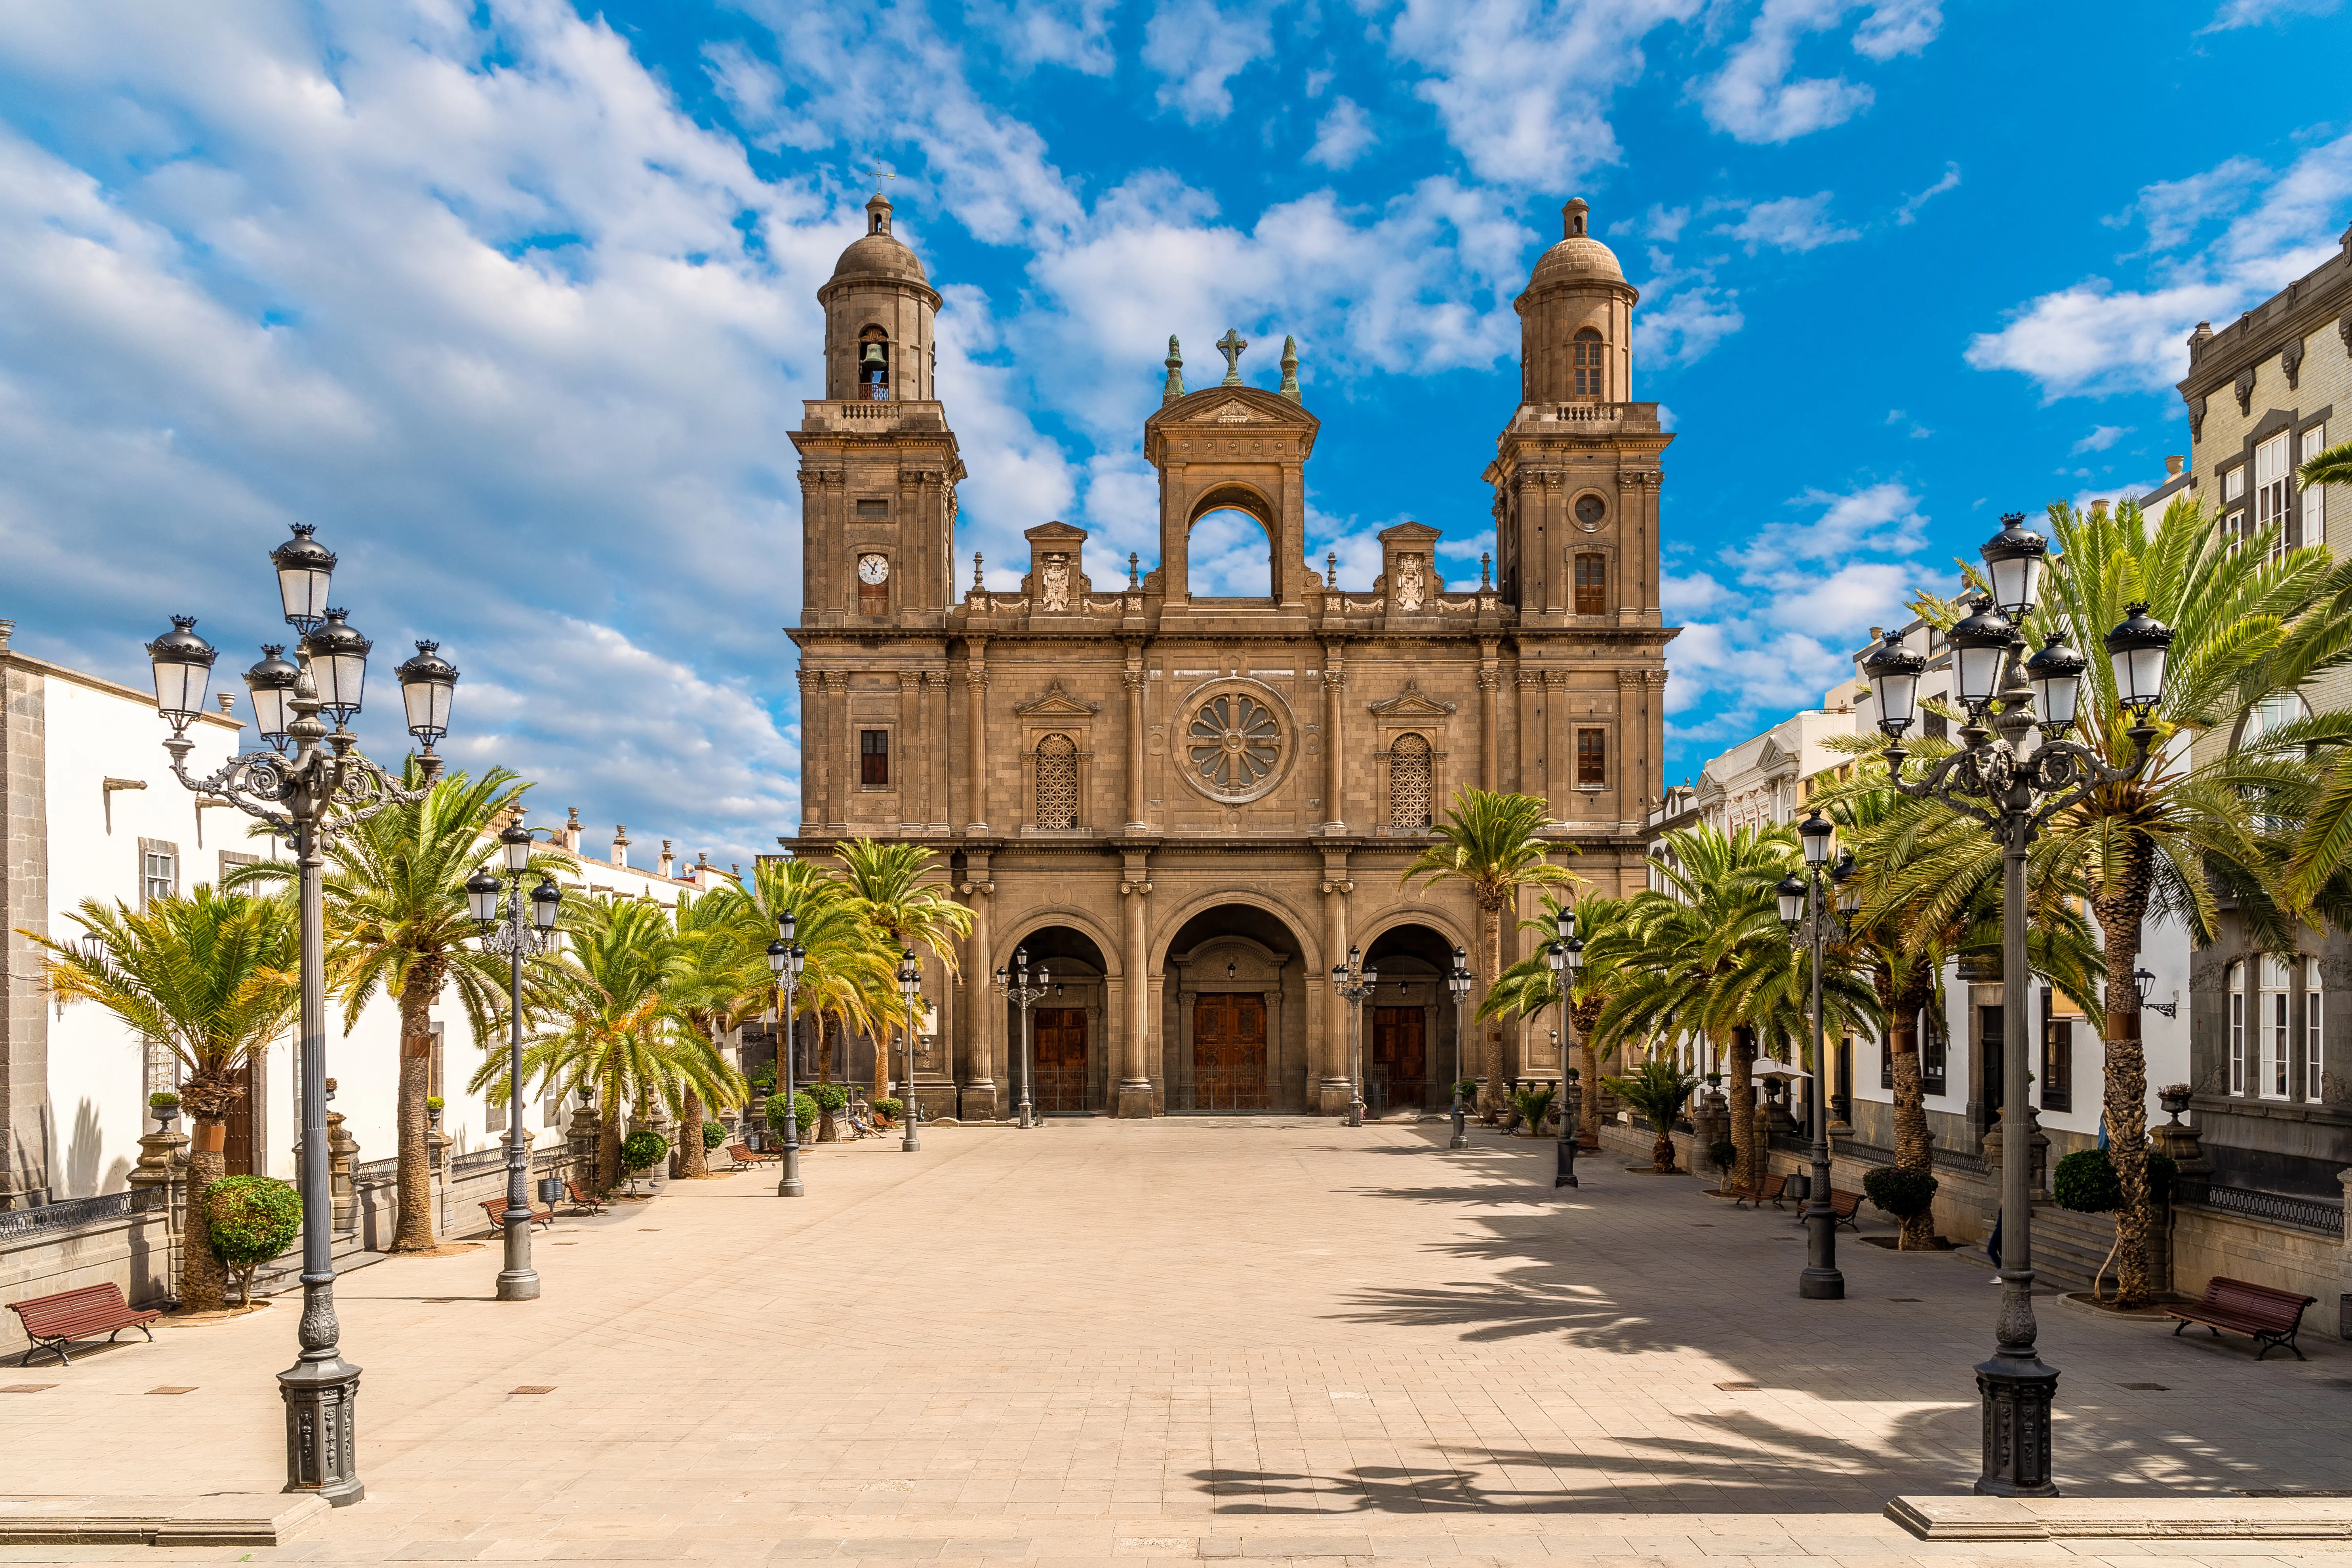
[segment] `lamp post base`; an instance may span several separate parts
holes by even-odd
[[[1034,1126],[1033,1109],[1025,1102],[1019,1107],[1017,1117],[1017,1126],[1023,1130],[1029,1130]]]
[[[496,1279],[496,1299],[504,1301],[533,1300],[539,1299],[541,1292],[540,1278],[535,1271],[527,1268],[521,1270],[504,1270]]]
[[[1360,1102],[1351,1101],[1349,1106],[1346,1118],[1345,1125],[1351,1128],[1360,1128],[1362,1124],[1362,1113],[1363,1108]]]
[[[1468,1147],[1465,1109],[1458,1098],[1452,1108],[1452,1124],[1449,1148],[1457,1150]]]
[[[2021,1357],[1998,1355],[1975,1366],[1982,1409],[1982,1473],[1972,1489],[1977,1495],[2006,1497],[2053,1497],[2060,1494],[2051,1477],[2052,1410],[2058,1373],[2039,1361],[2038,1355],[2029,1349]]]
[[[1801,1272],[1800,1288],[1801,1300],[1843,1300],[1845,1294],[1842,1272],[1834,1268],[1817,1268],[1809,1267]]]
[[[323,1360],[303,1360],[278,1375],[287,1413],[288,1492],[314,1492],[336,1508],[362,1501],[365,1489],[356,1475],[355,1403],[361,1371],[331,1351]]]
[[[781,1155],[780,1165],[780,1180],[777,1191],[778,1197],[799,1197],[804,1195],[804,1187],[799,1170],[799,1149],[795,1143],[785,1147]]]

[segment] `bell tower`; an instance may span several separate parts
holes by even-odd
[[[935,394],[935,317],[941,301],[918,257],[893,234],[893,205],[878,193],[866,205],[866,232],[846,247],[818,298],[824,311],[825,397],[805,403],[803,426],[792,437],[801,455],[803,525],[803,625],[877,629],[937,626],[951,601],[956,483],[964,476],[955,438]]]

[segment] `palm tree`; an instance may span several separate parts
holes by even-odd
[[[1685,1071],[1671,1056],[1653,1056],[1640,1062],[1632,1075],[1607,1079],[1607,1086],[1628,1106],[1650,1122],[1654,1137],[1652,1153],[1654,1172],[1671,1174],[1675,1169],[1672,1128],[1700,1080],[1697,1075]]]
[[[769,1007],[773,985],[764,950],[770,929],[742,920],[740,911],[713,894],[678,906],[675,918],[675,940],[663,985],[666,1001],[680,1026],[692,1031],[719,1055],[720,1037]],[[684,1095],[678,1151],[681,1177],[699,1180],[709,1173],[702,1131],[707,1111],[697,1084],[688,1081]]]
[[[764,945],[786,912],[795,916],[797,942],[806,953],[806,967],[794,995],[795,1014],[814,1020],[817,1033],[817,1083],[833,1082],[833,1042],[852,1029],[877,1030],[881,1007],[895,993],[896,952],[864,917],[845,882],[820,862],[786,858],[759,861],[748,887],[719,889],[711,896]],[[834,1115],[821,1096],[817,1142],[832,1142],[837,1134]],[[780,1052],[792,1049],[793,1019],[780,1024]]]
[[[2118,1213],[2120,1297],[2135,1306],[2149,1299],[2146,1243],[2153,1213],[2146,1175],[2146,1072],[2134,976],[2147,913],[2179,921],[2200,947],[2218,935],[2220,897],[2232,895],[2257,942],[2291,945],[2294,899],[2284,878],[2278,822],[2296,818],[2313,800],[2309,764],[2261,746],[2194,760],[2189,741],[2200,734],[2230,735],[2253,705],[2337,659],[2352,629],[2352,564],[2338,565],[2318,546],[2273,552],[2273,535],[2242,542],[2225,535],[2192,500],[2176,500],[2152,531],[2136,505],[2084,514],[2061,502],[2048,509],[2058,555],[2045,573],[2042,605],[2023,628],[2029,638],[2058,633],[2077,647],[2092,647],[2137,604],[2175,629],[2165,690],[2146,721],[2158,731],[2148,763],[2137,778],[2098,789],[2050,823],[2036,851],[2065,865],[2084,889],[2105,946],[2105,1120],[2123,1202]],[[2130,761],[2132,716],[2119,705],[2108,661],[2094,658],[2084,674],[2076,739],[2114,765]],[[1958,606],[1923,597],[1921,613],[1948,626]],[[1990,862],[2000,853],[1990,835],[1975,835],[1976,853]]]
[[[1574,853],[1571,846],[1547,839],[1548,805],[1535,796],[1465,788],[1457,794],[1445,816],[1433,830],[1438,842],[1426,846],[1401,875],[1401,886],[1419,879],[1430,886],[1450,878],[1466,882],[1482,917],[1476,938],[1482,951],[1473,958],[1474,967],[1490,988],[1500,978],[1503,912],[1522,889],[1575,882],[1572,873],[1549,861],[1551,852]],[[1492,1041],[1484,1054],[1480,1110],[1492,1113],[1503,1106],[1500,1042]]]
[[[221,892],[199,883],[189,895],[153,899],[143,911],[86,899],[73,913],[79,925],[100,940],[97,957],[29,931],[20,932],[47,951],[47,987],[59,1004],[91,1000],[117,1015],[137,1036],[166,1046],[186,1071],[178,1093],[192,1120],[188,1214],[202,1215],[207,1189],[225,1174],[226,1113],[243,1089],[234,1075],[241,1065],[294,1026],[299,1018],[299,922],[290,897],[258,898]],[[200,1221],[186,1228],[180,1299],[193,1310],[217,1310],[226,1305],[226,1272]]]
[[[936,853],[918,844],[885,844],[860,837],[836,847],[835,852],[854,910],[898,952],[926,951],[939,957],[950,977],[957,972],[956,943],[970,933],[973,922],[971,910],[953,900],[944,884],[927,880],[938,865]],[[892,994],[876,1011],[885,1027],[877,1034],[875,1095],[878,1100],[887,1094],[888,1080],[887,1022],[903,1009],[903,1000]],[[907,1086],[908,1114],[914,1114],[911,1080]],[[911,1037],[915,1019],[899,1019]]]
[[[390,1251],[427,1250],[435,1245],[425,1100],[430,1091],[432,1008],[453,984],[476,1040],[491,1040],[504,1010],[508,962],[478,949],[464,884],[495,847],[490,837],[526,790],[507,769],[494,767],[477,781],[461,773],[445,775],[417,802],[392,805],[372,818],[344,825],[327,841],[323,879],[329,984],[342,1002],[347,1033],[378,993],[396,999],[400,1023],[398,1095],[396,1105],[397,1216]],[[261,861],[233,868],[223,880],[228,886],[293,880],[298,869],[289,861]],[[404,786],[414,790],[425,783],[414,756],[404,769]]]
[[[602,1116],[594,1176],[599,1188],[609,1188],[619,1180],[624,1115],[646,1116],[656,1103],[681,1119],[690,1094],[709,1104],[741,1098],[745,1088],[709,1038],[682,1024],[664,984],[680,962],[671,912],[651,900],[595,897],[565,910],[567,951],[557,965],[550,1025],[525,1047],[525,1079],[590,1089]],[[476,1089],[498,1085],[505,1073],[504,1058],[492,1058],[475,1077]]]
[[[2303,464],[2298,476],[2300,487],[2305,489],[2326,484],[2352,484],[2352,441],[2346,441],[2326,448]]]

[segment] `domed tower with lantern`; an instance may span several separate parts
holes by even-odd
[[[1580,197],[1563,207],[1563,237],[1539,258],[1516,306],[1522,321],[1522,400],[1497,438],[1497,455],[1483,477],[1493,487],[1499,592],[1516,610],[1516,775],[1519,790],[1544,797],[1582,851],[1622,861],[1642,831],[1664,756],[1664,648],[1675,631],[1663,626],[1658,593],[1660,455],[1673,437],[1660,427],[1656,404],[1633,400],[1633,318],[1639,299],[1611,247],[1589,234],[1589,205]]]
[[[934,384],[936,314],[942,301],[917,255],[894,233],[892,203],[877,193],[866,205],[866,231],[847,246],[817,297],[824,313],[824,397],[805,402],[803,423],[791,437],[802,458],[803,595],[800,627],[804,823],[811,828],[875,827],[898,833],[947,827],[945,614],[952,601],[956,487],[966,472]]]

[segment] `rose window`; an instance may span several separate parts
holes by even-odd
[[[1271,708],[1246,693],[1230,693],[1213,698],[1197,711],[1189,729],[1189,755],[1196,776],[1213,795],[1237,797],[1251,795],[1273,773],[1280,758],[1282,731]]]

